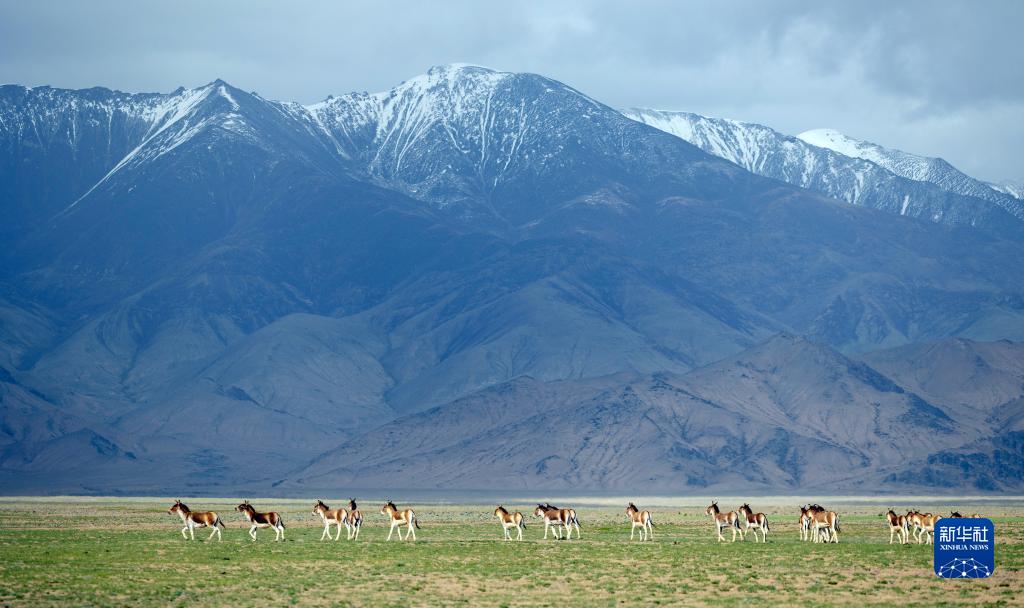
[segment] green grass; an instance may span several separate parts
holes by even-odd
[[[841,511],[843,532],[839,545],[815,545],[799,542],[793,505],[754,504],[773,522],[768,544],[716,542],[711,525],[698,506],[654,508],[655,541],[629,543],[629,527],[619,509],[577,507],[583,527],[582,541],[542,541],[543,527],[529,516],[526,504],[516,507],[529,517],[524,543],[504,542],[490,506],[415,506],[422,525],[417,543],[384,542],[387,531],[377,503],[364,502],[365,522],[360,541],[319,542],[322,527],[310,512],[312,501],[254,500],[258,508],[280,510],[288,526],[286,543],[274,543],[270,531],[259,531],[259,542],[251,543],[231,502],[204,499],[186,501],[195,509],[216,509],[228,524],[223,542],[186,542],[180,537],[178,520],[165,512],[171,501],[103,499],[0,499],[0,606],[89,605],[273,605],[384,606],[427,605],[516,606],[520,605],[583,606],[711,604],[895,605],[1021,605],[1024,580],[1024,508],[1011,505],[966,508],[992,516],[997,525],[997,570],[990,580],[942,581],[932,574],[931,547],[890,545],[879,505],[828,505]],[[935,512],[948,512],[948,507],[929,507]]]

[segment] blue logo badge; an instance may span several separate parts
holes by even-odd
[[[934,530],[934,570],[939,577],[948,578],[988,578],[995,569],[994,550],[994,526],[991,520],[984,518],[944,518],[936,522]]]

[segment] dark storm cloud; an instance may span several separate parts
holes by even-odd
[[[1024,178],[1017,154],[1024,139],[1024,58],[1017,38],[1024,2],[556,2],[513,3],[453,2],[382,2],[311,4],[250,2],[49,2],[0,4],[0,81],[76,88],[100,85],[126,90],[167,91],[180,85],[195,86],[219,77],[272,98],[309,102],[352,90],[382,90],[435,64],[468,61],[506,70],[538,72],[562,80],[611,105],[680,109],[765,123],[789,133],[826,126],[890,146],[942,157],[983,178]]]

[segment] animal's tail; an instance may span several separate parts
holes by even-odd
[[[421,528],[418,522],[418,519],[414,514],[412,518],[416,529],[421,529]]]
[[[764,522],[764,530],[766,531],[770,531],[769,525],[769,521],[767,517],[765,517]]]
[[[653,519],[649,514],[647,518],[647,523],[652,527],[656,527],[653,521]]]
[[[837,532],[841,532],[840,521],[839,517],[837,514],[835,521],[834,527]]]
[[[214,527],[218,527],[219,526],[221,528],[226,529],[225,525],[219,516],[218,516],[215,521],[214,523]]]

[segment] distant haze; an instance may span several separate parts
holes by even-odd
[[[240,2],[107,2],[0,3],[0,82],[73,88],[100,86],[131,91],[168,91],[221,78],[267,97],[309,103],[337,93],[384,90],[434,64],[469,61],[504,70],[536,72],[559,79],[612,106],[683,110],[762,123],[791,134],[827,126],[861,139],[945,159],[972,175],[991,180],[1024,179],[1017,154],[1024,135],[1024,63],[1018,35],[1024,4],[1017,2],[832,2],[647,2],[425,3],[409,2],[324,4]]]

